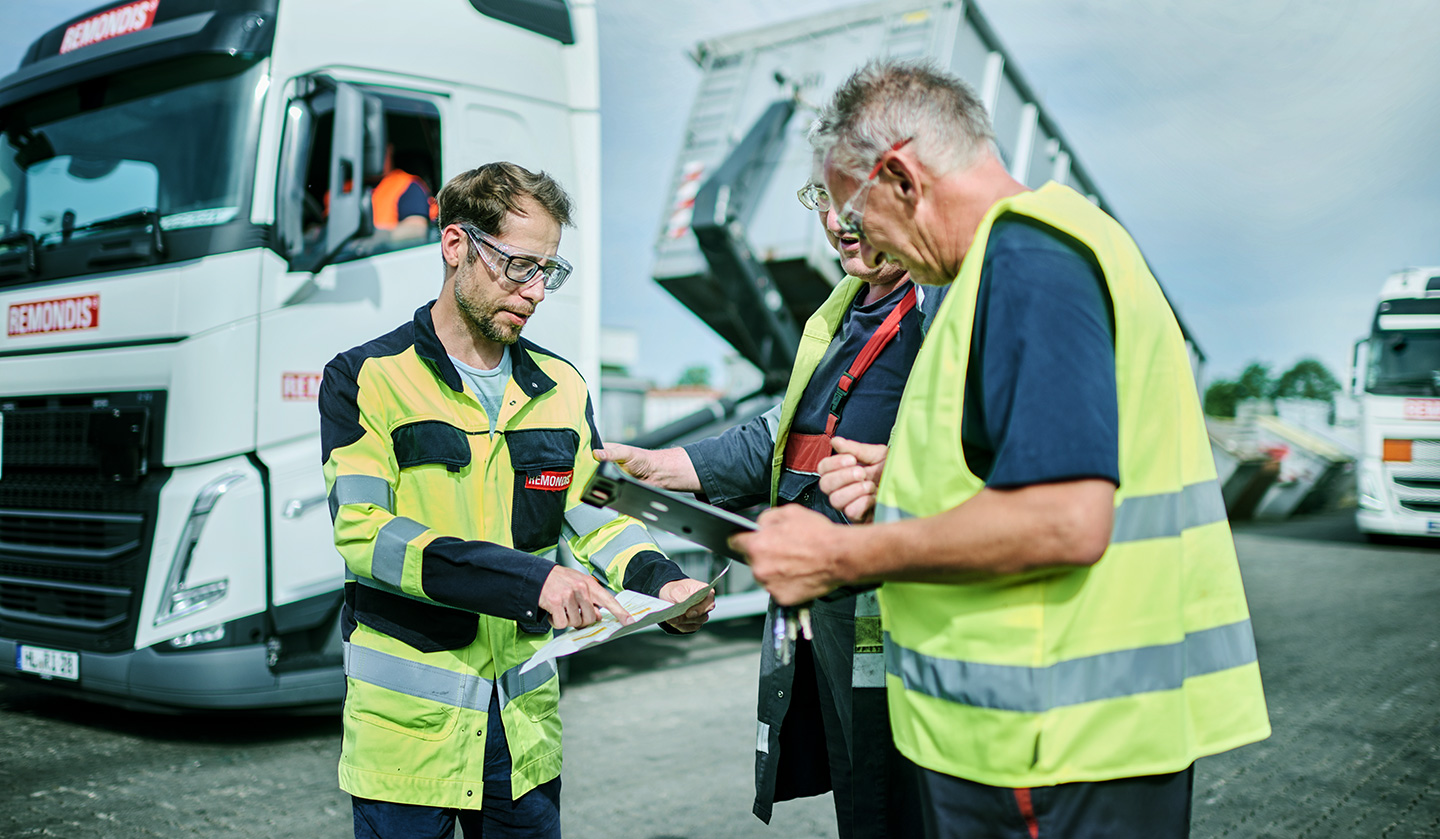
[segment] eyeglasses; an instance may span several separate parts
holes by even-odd
[[[882,152],[865,181],[838,213],[837,224],[842,233],[863,239],[863,214],[866,197],[876,181],[881,170],[887,153],[897,151],[913,140],[913,137],[903,139],[893,144],[887,152]]]
[[[573,270],[571,264],[557,256],[549,256],[508,247],[484,232],[467,224],[458,224],[471,240],[477,252],[492,271],[517,291],[541,278],[546,291],[555,291],[563,284]],[[500,257],[498,263],[488,256],[481,244],[492,250]]]
[[[809,182],[796,193],[800,202],[806,209],[815,211],[828,212],[833,206],[829,193],[824,187]]]

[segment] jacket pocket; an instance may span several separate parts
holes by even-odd
[[[439,420],[424,420],[400,426],[392,432],[392,442],[398,467],[405,468],[428,464],[443,464],[449,472],[457,472],[471,463],[471,449],[468,435],[461,429]]]
[[[579,443],[579,434],[571,429],[534,429],[506,432],[506,443],[514,473],[513,515],[511,523],[513,544],[516,549],[533,552],[547,548],[558,543],[568,490],[574,477],[574,465]]]
[[[559,677],[553,677],[544,684],[512,700],[531,722],[539,722],[557,714],[560,695]]]
[[[437,664],[429,667],[424,657],[399,656],[381,651],[384,646],[394,647],[376,639],[382,648],[369,647],[366,636],[380,635],[362,624],[354,634],[346,669],[349,681],[345,703],[346,728],[359,723],[417,740],[434,741],[448,738],[456,728],[463,676]]]
[[[347,693],[346,713],[353,720],[417,739],[431,741],[444,739],[450,736],[458,718],[455,707],[382,689],[369,685],[363,685]]]

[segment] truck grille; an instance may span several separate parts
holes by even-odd
[[[1400,506],[1404,509],[1418,514],[1431,515],[1440,512],[1440,440],[1416,439],[1411,442],[1411,462],[1393,462],[1384,464],[1392,493]]]
[[[108,514],[47,511],[0,510],[0,551],[97,560],[109,560],[138,548],[143,533],[144,515],[137,513]]]
[[[0,470],[0,636],[82,650],[115,651],[132,647],[140,596],[143,590],[160,490],[169,471],[159,466],[165,394],[157,391],[0,399],[3,434]]]

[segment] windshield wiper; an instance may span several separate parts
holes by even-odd
[[[1383,395],[1440,395],[1440,388],[1434,378],[1434,374],[1426,374],[1403,376],[1393,376],[1377,377],[1366,389],[1370,392]]]
[[[160,226],[160,217],[157,211],[153,209],[138,209],[114,216],[89,222],[69,228],[70,232],[99,230],[132,226],[144,224],[153,225],[158,237]]]
[[[1435,372],[1419,374],[1407,376],[1385,376],[1377,377],[1376,384],[1385,385],[1407,386],[1424,385],[1435,385]]]
[[[136,242],[132,240],[129,247],[116,248],[110,247],[90,258],[89,264],[97,265],[151,258],[165,255],[165,248],[158,211],[151,209],[142,209],[68,228],[62,231],[62,241],[69,241],[76,230],[93,233],[139,226],[146,226],[150,235],[147,242]]]

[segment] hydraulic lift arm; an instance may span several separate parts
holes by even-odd
[[[723,295],[700,310],[683,300],[763,373],[767,391],[780,392],[788,380],[800,332],[766,266],[755,257],[747,241],[746,225],[769,179],[785,141],[784,130],[795,110],[796,102],[792,96],[772,103],[696,194],[691,226],[714,282]]]

